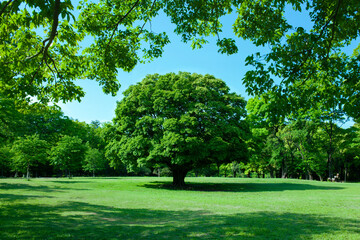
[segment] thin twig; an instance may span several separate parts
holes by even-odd
[[[137,36],[137,39],[141,33],[142,33],[143,29],[147,23],[150,19],[148,17],[144,22],[144,23],[141,28]],[[157,0],[154,0],[152,5],[149,11],[151,12],[153,9]]]
[[[54,71],[49,65],[47,62],[48,61],[44,61],[47,67],[49,68],[53,75],[56,82],[56,75]]]
[[[108,44],[107,44],[105,52],[106,52],[108,48],[111,43],[116,31],[120,23],[131,13],[139,2],[139,0],[137,0],[135,3],[127,13],[116,23],[111,36],[110,37]]]
[[[292,71],[293,72],[294,72],[301,69],[307,61],[309,58],[314,48],[316,43],[317,43],[324,33],[325,30],[332,20],[333,22],[334,20],[333,29],[334,29],[336,21],[336,17],[337,17],[340,6],[342,0],[338,0],[338,3],[336,8],[333,12],[328,20],[322,28],[319,35],[315,41],[313,43],[311,47],[308,51],[308,53],[305,58],[302,62],[300,66],[295,67]],[[330,40],[328,49],[327,53],[327,57],[328,59],[329,55],[331,48],[331,44],[334,37],[334,32],[333,30],[332,37]],[[310,74],[308,74],[308,76],[296,87],[299,87],[303,85],[310,77]]]
[[[60,78],[61,79],[62,78],[61,74],[56,66],[56,64],[54,60],[51,56],[48,55],[49,58],[52,62],[55,70],[57,74]],[[57,82],[56,76],[55,79],[55,86]]]
[[[4,13],[7,7],[11,4],[13,0],[9,0],[1,10],[0,13],[0,18],[1,18],[3,13]]]

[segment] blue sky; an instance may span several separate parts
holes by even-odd
[[[129,86],[135,84],[143,79],[148,74],[165,74],[171,72],[176,73],[180,71],[203,74],[210,74],[225,81],[232,91],[238,93],[246,99],[249,98],[242,83],[242,79],[244,75],[250,68],[245,66],[245,58],[249,55],[259,51],[263,52],[268,50],[268,47],[261,48],[257,48],[249,41],[245,41],[234,36],[232,29],[232,25],[235,21],[236,15],[230,15],[223,18],[222,22],[224,26],[223,32],[219,37],[232,37],[236,40],[239,52],[230,56],[218,53],[218,49],[215,43],[216,38],[209,38],[210,43],[206,44],[204,48],[192,50],[190,44],[186,44],[182,42],[180,37],[173,33],[174,27],[168,18],[162,14],[155,19],[152,23],[152,30],[159,33],[164,31],[168,33],[171,43],[166,46],[162,57],[155,60],[149,63],[137,65],[130,73],[119,70],[118,79],[122,85],[118,95],[114,97],[104,94],[102,90],[95,81],[84,80],[80,80],[76,83],[85,89],[86,94],[80,103],[74,102],[64,104],[58,103],[65,115],[80,121],[84,121],[89,123],[93,120],[98,120],[102,122],[111,121],[115,114],[116,102],[122,99],[122,92],[126,90]],[[289,9],[286,16],[290,24],[294,26],[300,26],[309,29],[312,25],[308,18],[307,14],[295,12]],[[89,42],[84,42],[84,44],[89,44]]]
[[[181,37],[173,33],[174,27],[166,16],[160,15],[156,20],[152,22],[152,30],[155,32],[167,32],[170,38],[171,43],[165,47],[163,56],[149,63],[137,65],[130,73],[119,70],[118,79],[122,85],[118,95],[114,97],[104,94],[101,89],[95,81],[85,80],[78,80],[77,84],[85,89],[86,94],[81,102],[73,102],[64,104],[58,103],[65,115],[80,121],[91,122],[92,120],[107,121],[111,121],[114,116],[117,101],[121,100],[122,94],[130,85],[135,84],[143,79],[148,74],[165,74],[171,72],[176,73],[180,71],[203,74],[210,74],[225,81],[230,88],[232,92],[235,92],[248,99],[246,92],[241,80],[246,72],[249,68],[245,66],[245,58],[252,53],[258,51],[251,42],[241,40],[235,37],[232,31],[232,24],[235,20],[234,16],[228,16],[223,19],[224,27],[224,31],[219,35],[222,37],[234,37],[237,41],[239,52],[233,55],[219,54],[215,38],[209,38],[210,43],[206,44],[204,48],[192,50],[190,43],[186,44],[181,41]],[[83,44],[90,44],[86,42]]]

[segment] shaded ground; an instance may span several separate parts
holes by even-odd
[[[301,183],[193,183],[191,182],[186,184],[186,186],[182,188],[178,188],[172,185],[171,183],[163,181],[155,181],[148,184],[140,185],[147,188],[158,189],[176,190],[197,191],[207,191],[214,192],[218,191],[231,192],[259,192],[272,191],[305,190],[339,190],[344,188],[337,186],[321,186],[309,184]]]
[[[68,202],[58,206],[41,206],[25,204],[15,204],[1,208],[0,215],[3,223],[0,228],[0,239],[14,239],[14,232],[17,239],[127,239],[218,239],[222,238],[233,239],[264,239],[311,239],[313,235],[325,233],[329,234],[341,231],[360,236],[360,220],[348,220],[325,217],[317,215],[287,213],[281,214],[270,212],[257,212],[245,214],[236,214],[228,216],[211,214],[203,211],[164,211],[144,209],[121,209],[88,204],[79,202]]]
[[[354,186],[355,192],[359,189],[357,185],[328,184],[299,182],[251,182],[251,180],[235,182],[229,182],[225,179],[219,179],[219,183],[204,183],[193,179],[183,191],[176,191],[169,181],[155,181],[157,178],[145,179],[100,179],[95,180],[48,180],[28,182],[14,181],[0,182],[0,240],[15,239],[360,239],[360,219],[356,218],[360,204],[352,201],[358,194],[349,194],[348,186]],[[312,201],[313,194],[334,194],[340,199],[345,199],[346,206],[339,202],[334,203],[335,208],[355,211],[351,218],[343,214],[338,217],[332,216],[320,209],[317,214],[306,212],[306,206],[303,201]],[[292,212],[292,208],[281,208],[285,196],[291,196],[296,193],[292,199],[298,199],[298,194],[309,196],[298,201],[286,203],[304,209],[304,213]],[[232,213],[216,211],[225,202]],[[116,206],[111,204],[110,196],[115,196]],[[195,202],[199,205],[182,210]],[[235,208],[245,201],[249,201],[241,208]],[[320,202],[318,206],[329,204]]]

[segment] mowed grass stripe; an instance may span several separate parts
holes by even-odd
[[[174,189],[171,185],[171,178],[141,177],[114,178],[34,179],[27,181],[20,179],[0,179],[0,239],[225,239],[360,239],[360,183],[335,183],[282,179],[185,178],[188,184],[184,190]]]

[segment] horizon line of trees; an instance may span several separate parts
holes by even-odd
[[[270,102],[266,103],[262,97],[254,97],[247,102],[247,116],[242,119],[248,127],[242,149],[227,149],[227,160],[198,166],[188,171],[187,176],[262,177],[293,178],[325,181],[336,178],[343,181],[360,181],[360,124],[356,123],[348,129],[341,128],[336,123],[344,119],[333,114],[327,119],[317,112],[312,116],[289,115],[285,118],[272,118]],[[39,103],[22,103],[2,97],[0,101],[1,110],[0,117],[0,177],[50,177],[93,176],[97,175],[108,176],[140,175],[171,176],[173,171],[165,164],[135,164],[130,168],[119,159],[119,147],[113,141],[120,132],[116,121],[105,123],[94,121],[89,124],[68,118],[57,106],[46,106]],[[246,157],[237,160],[231,157],[236,155],[240,151],[246,152]]]

